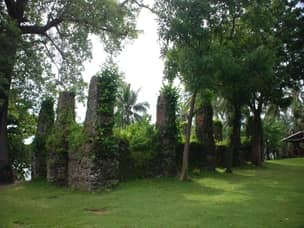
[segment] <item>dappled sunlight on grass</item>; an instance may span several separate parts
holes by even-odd
[[[90,193],[71,190],[67,188],[58,188],[44,182],[36,182],[13,186],[5,186],[0,189],[0,222],[5,227],[285,227],[301,227],[304,223],[304,201],[303,197],[304,187],[303,179],[304,167],[304,158],[266,162],[265,167],[259,168],[248,166],[234,170],[233,174],[226,174],[220,170],[216,173],[202,172],[201,176],[193,177],[191,181],[181,182],[176,178],[155,178],[127,181],[122,183],[111,191]]]

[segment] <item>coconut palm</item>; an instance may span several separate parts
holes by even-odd
[[[136,122],[142,119],[145,115],[146,114],[149,107],[149,103],[147,102],[141,102],[137,103],[138,95],[140,90],[139,88],[136,92],[132,90],[130,84],[122,83],[117,97],[116,112],[116,122],[117,126],[122,127],[124,127],[128,125]]]

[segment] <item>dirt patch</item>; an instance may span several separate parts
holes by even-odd
[[[111,212],[105,208],[85,208],[84,210],[87,212],[98,215],[103,215],[110,214]]]
[[[13,221],[14,227],[19,228],[20,227],[21,228],[26,227],[26,224],[23,222],[18,220],[14,220],[16,221]]]
[[[60,197],[56,195],[49,195],[51,196],[47,196],[46,199],[56,199]]]

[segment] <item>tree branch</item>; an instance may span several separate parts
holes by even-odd
[[[34,34],[45,35],[45,34],[49,29],[58,25],[63,21],[63,18],[57,18],[49,22],[45,25],[44,26],[30,25],[20,25],[19,27],[23,35],[24,34]]]
[[[5,2],[9,16],[13,18],[16,18],[16,3],[12,0],[5,0]]]
[[[65,54],[64,53],[53,40],[46,32],[44,35],[43,33],[44,36],[48,38],[48,39],[60,54],[64,60],[65,57]]]
[[[51,52],[47,46],[46,43],[43,43],[44,46],[47,52],[47,55],[50,57],[51,61],[57,69],[58,72],[60,68],[59,67],[53,57]]]
[[[149,6],[142,3],[136,0],[127,0],[123,1],[120,5],[123,6],[129,2],[134,3],[138,6],[142,8],[148,9],[148,10],[154,14],[158,14],[157,13],[154,9]]]
[[[17,0],[16,3],[16,11],[17,15],[16,15],[19,22],[25,22],[26,20],[26,18],[24,18],[24,13],[26,5],[28,1],[29,0]]]

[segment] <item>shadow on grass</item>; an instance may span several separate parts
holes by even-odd
[[[6,189],[0,197],[0,209],[3,214],[3,224],[25,225],[39,227],[134,227],[301,227],[304,223],[303,177],[304,169],[301,165],[290,165],[288,161],[266,162],[264,167],[258,168],[251,166],[235,169],[233,174],[203,172],[199,177],[193,177],[191,181],[180,182],[177,178],[151,178],[124,182],[109,192],[99,192],[89,193],[71,190],[67,188],[59,188],[42,181],[35,181]],[[112,213],[104,213],[99,212],[105,208]],[[304,162],[304,161],[291,161],[298,163]]]

